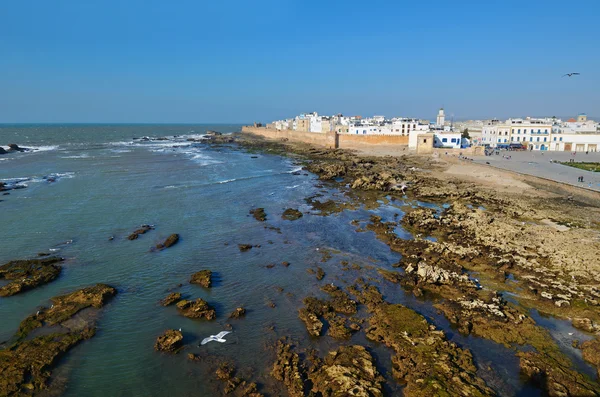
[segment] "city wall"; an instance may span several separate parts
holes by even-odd
[[[309,143],[330,148],[337,148],[358,150],[367,148],[380,147],[404,149],[408,148],[408,136],[390,135],[359,135],[339,134],[334,131],[326,133],[315,133],[290,130],[279,130],[261,127],[244,126],[241,132],[256,134],[271,139],[286,139],[290,141]]]

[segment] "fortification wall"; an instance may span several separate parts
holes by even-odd
[[[380,146],[384,146],[391,149],[395,148],[404,149],[408,147],[408,136],[392,135],[362,135],[338,134],[338,147],[344,149],[364,149],[365,147]]]
[[[335,134],[333,133],[328,134],[324,133],[316,133],[288,130],[280,130],[257,127],[244,126],[241,131],[244,133],[250,133],[262,136],[269,139],[281,140],[282,139],[287,139],[291,141],[309,143],[316,145],[334,148],[336,147],[335,140]]]

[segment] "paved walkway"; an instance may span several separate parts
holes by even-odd
[[[511,152],[505,151],[500,151],[500,155],[484,156],[473,157],[474,161],[478,163],[484,164],[488,163],[495,167],[553,180],[598,191],[600,191],[600,172],[596,172],[586,171],[556,163],[550,163],[551,159],[555,161],[567,162],[572,159],[577,162],[596,162],[600,163],[600,152],[591,153],[587,154],[579,152],[575,155],[569,152],[533,152]],[[584,176],[584,183],[577,182],[579,176]],[[510,159],[503,158],[503,156],[510,156]]]

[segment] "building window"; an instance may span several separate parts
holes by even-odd
[[[521,132],[521,129],[518,129],[518,134],[522,133]]]
[[[541,141],[540,140],[540,137],[537,137],[537,142]]]
[[[499,137],[498,139],[498,143],[501,143],[501,139]]]
[[[555,136],[553,140],[556,141],[556,137]]]
[[[548,141],[547,140],[546,136],[545,138],[544,136],[544,142]]]
[[[545,133],[548,133],[548,129],[545,129]]]
[[[532,136],[531,138],[530,136],[529,141],[532,142],[533,140]]]
[[[445,143],[447,142],[447,138],[442,138],[442,142]]]
[[[564,139],[561,137],[560,136],[559,141],[562,141]]]
[[[452,138],[451,141],[452,143],[456,143],[457,141],[457,139],[456,138]]]

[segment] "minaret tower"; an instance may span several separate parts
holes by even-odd
[[[439,112],[438,112],[436,125],[438,126],[442,126],[443,127],[445,122],[445,118],[444,109],[442,108],[440,108]]]

